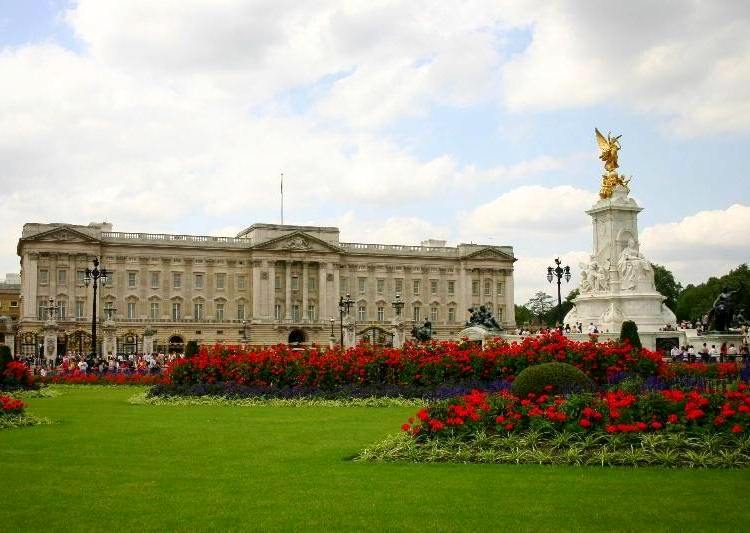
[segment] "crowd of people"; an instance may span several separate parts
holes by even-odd
[[[699,361],[705,363],[714,363],[735,362],[740,359],[747,364],[749,355],[748,345],[744,344],[737,346],[733,343],[728,344],[724,341],[718,349],[714,343],[709,347],[707,343],[703,343],[697,351],[693,345],[683,346],[674,346],[669,353],[673,362],[685,362],[694,363]]]
[[[59,355],[54,361],[29,357],[22,359],[35,375],[43,377],[59,374],[67,374],[77,372],[87,374],[93,373],[97,374],[138,373],[142,374],[153,373],[159,373],[178,355],[161,353],[145,354],[139,353],[121,354],[104,358],[100,356],[95,357],[91,354],[80,354],[76,352],[69,352],[61,356]]]

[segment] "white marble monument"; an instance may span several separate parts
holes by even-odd
[[[599,201],[586,213],[592,217],[593,231],[593,251],[589,262],[581,265],[580,295],[574,300],[575,306],[564,319],[567,324],[583,323],[584,330],[593,323],[600,332],[619,333],[623,321],[631,320],[637,324],[640,333],[657,332],[667,325],[676,326],[676,316],[664,303],[665,297],[655,289],[653,267],[639,250],[637,216],[642,209],[629,194],[628,181],[616,173],[617,163],[618,138],[604,138],[597,131],[605,167]]]

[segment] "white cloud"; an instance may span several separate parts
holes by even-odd
[[[673,130],[687,136],[750,130],[750,5],[745,2],[652,2],[643,0],[615,3],[571,2],[547,2],[531,12],[533,39],[527,50],[511,59],[504,67],[504,102],[513,110],[551,110],[608,103],[627,106],[640,111],[665,117]]]
[[[707,210],[688,216],[677,222],[656,225],[643,229],[640,238],[641,250],[649,260],[664,265],[674,272],[676,278],[684,284],[704,282],[708,277],[723,275],[740,264],[750,261],[750,206],[735,204],[723,210]]]
[[[516,187],[488,203],[479,206],[461,217],[461,233],[469,238],[478,236],[491,235],[505,242],[515,242],[520,234],[526,239],[533,241],[541,240],[548,245],[550,240],[556,241],[562,236],[567,240],[574,239],[584,232],[590,232],[590,220],[585,212],[596,201],[596,195],[592,192],[570,186],[547,187],[535,185]]]

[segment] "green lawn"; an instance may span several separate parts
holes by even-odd
[[[65,388],[62,397],[29,400],[31,413],[52,418],[56,424],[0,432],[0,531],[59,530],[375,530],[746,530],[750,527],[750,471],[726,471],[487,465],[362,464],[347,460],[364,446],[397,429],[414,408],[287,408],[134,406],[125,402],[138,388]]]

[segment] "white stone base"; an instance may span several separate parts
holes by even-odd
[[[592,323],[596,326],[600,333],[614,333],[619,335],[623,321],[632,320],[638,327],[639,332],[657,332],[668,324],[672,326],[676,326],[676,318],[674,314],[663,302],[664,298],[661,294],[654,292],[645,292],[637,293],[621,292],[616,294],[612,293],[597,293],[580,296],[574,300],[575,306],[565,317],[564,323],[573,326],[577,321],[583,324],[584,330]]]

